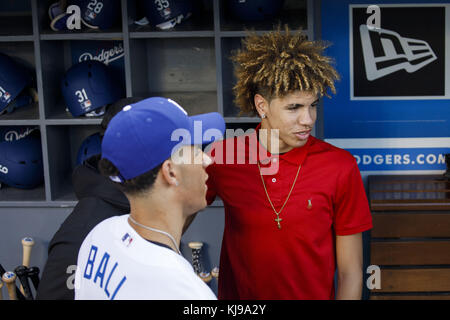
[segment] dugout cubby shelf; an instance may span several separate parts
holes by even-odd
[[[26,68],[30,73],[33,79],[34,85],[35,86],[37,74],[36,73],[35,53],[33,41],[9,41],[0,41],[0,52],[9,56],[15,61]],[[0,116],[0,126],[3,121],[14,120],[35,120],[39,119],[38,103],[31,103],[33,104],[16,109],[14,112]]]
[[[128,2],[128,23],[131,38],[138,37],[160,37],[164,38],[184,34],[188,35],[192,33],[195,34],[209,34],[209,36],[214,37],[214,18],[213,1],[194,0],[193,12],[190,18],[170,30],[161,30],[149,25],[140,25],[133,23],[136,21],[144,17],[143,13],[144,11],[141,5],[142,0],[132,0]]]
[[[213,38],[151,38],[147,39],[130,39],[131,76],[132,95],[141,97],[158,96],[170,97],[184,107],[189,114],[196,114],[217,111],[217,92],[215,51]],[[133,61],[141,61],[138,65]]]
[[[25,125],[30,124],[27,122],[34,122],[33,125],[39,122],[39,118],[38,102],[27,105],[15,110],[13,113],[6,113],[0,116],[0,125],[15,124],[20,124]]]
[[[299,1],[285,0],[279,14],[272,18],[261,21],[244,22],[233,15],[226,1],[219,1],[220,26],[221,36],[236,36],[240,37],[245,35],[245,30],[254,30],[258,32],[266,32],[272,30],[274,25],[275,26],[279,24],[283,26],[287,23],[293,30],[301,29],[305,30],[308,29],[307,10],[307,1]]]
[[[48,11],[50,5],[57,1],[51,0],[37,0],[37,6],[38,16],[37,14],[40,39],[51,40],[72,39],[77,37],[80,38],[99,38],[122,37],[122,15],[118,15],[113,23],[112,27],[107,30],[98,30],[90,28],[81,23],[81,29],[79,30],[55,31],[51,29],[50,24],[51,23]],[[123,4],[121,1],[121,7]]]
[[[49,164],[51,201],[77,201],[72,186],[72,172],[76,165],[77,153],[84,139],[90,135],[100,131],[100,125],[49,125],[47,128],[47,155]]]
[[[43,100],[44,116],[46,120],[52,121],[51,124],[55,124],[55,120],[62,120],[70,124],[67,120],[74,120],[74,123],[84,122],[89,123],[98,123],[94,118],[84,117],[74,117],[67,111],[60,87],[61,83],[61,79],[68,69],[74,64],[72,54],[81,47],[86,46],[100,46],[104,43],[113,43],[112,40],[95,41],[91,39],[78,38],[74,40],[60,40],[58,41],[48,40],[40,42],[40,51],[42,71],[42,81],[45,85],[43,87]],[[116,66],[110,66],[113,70],[116,79],[120,84],[122,91],[122,97],[126,95],[125,75],[123,70],[118,69]],[[119,42],[123,47],[123,44],[120,40]]]
[[[20,206],[26,203],[32,204],[38,202],[45,202],[45,188],[44,183],[36,188],[27,190],[14,188],[0,188],[0,199],[7,199],[7,203],[4,203],[4,205],[15,206]]]
[[[27,37],[32,41],[33,29],[31,3],[30,1],[8,1],[3,1],[0,10],[0,38],[8,39],[14,37],[18,38]],[[15,28],[11,28],[12,25]]]
[[[247,129],[256,127],[260,119],[248,115],[238,116],[238,110],[233,102],[232,88],[235,82],[230,54],[240,46],[241,40],[248,30],[255,30],[258,34],[272,30],[274,26],[288,24],[292,30],[302,29],[313,38],[313,0],[285,0],[281,13],[275,18],[262,22],[244,23],[234,18],[226,9],[225,0],[193,0],[197,8],[189,19],[170,30],[161,31],[149,26],[139,26],[133,22],[143,17],[139,5],[140,0],[121,0],[121,13],[113,27],[107,30],[92,30],[82,25],[82,30],[56,32],[51,29],[47,7],[56,0],[19,0],[5,2],[0,9],[0,51],[22,62],[35,71],[35,85],[39,98],[39,102],[0,116],[0,126],[20,125],[25,126],[35,126],[40,128],[44,166],[44,183],[34,190],[21,190],[8,187],[0,189],[0,208],[17,207],[74,207],[77,200],[73,191],[71,175],[75,165],[77,151],[84,138],[99,130],[102,117],[73,117],[66,109],[60,89],[60,78],[72,64],[72,54],[81,43],[94,44],[117,42],[123,49],[123,69],[119,71],[117,79],[123,83],[124,96],[162,96],[169,97],[180,103],[191,115],[216,111],[224,116],[228,129]],[[222,202],[216,201],[212,206],[220,206]]]
[[[226,38],[221,38],[222,56],[221,60],[222,70],[222,78],[223,86],[222,84],[223,100],[223,113],[225,117],[229,117],[238,118],[239,110],[235,105],[233,101],[234,98],[232,89],[236,81],[233,70],[233,64],[230,58],[233,52],[241,47],[241,37],[228,37]]]

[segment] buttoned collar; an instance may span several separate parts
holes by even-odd
[[[251,150],[247,149],[249,152],[249,159],[253,162],[251,163],[256,163],[256,154],[258,158],[261,165],[268,165],[272,161],[277,161],[284,160],[291,163],[295,165],[301,165],[306,158],[310,145],[313,143],[314,137],[310,136],[307,141],[305,145],[301,147],[295,148],[285,153],[281,154],[271,154],[260,142],[258,138],[258,132],[261,127],[261,123],[259,123],[254,132],[249,136],[250,140],[255,139],[257,140],[258,152],[252,152]]]

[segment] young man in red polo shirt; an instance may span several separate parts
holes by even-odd
[[[279,30],[259,36],[251,33],[243,43],[243,48],[233,56],[236,68],[237,83],[235,87],[236,103],[243,113],[255,113],[263,119],[254,133],[226,139],[212,146],[211,154],[216,163],[208,167],[208,204],[218,196],[223,200],[225,211],[225,227],[220,258],[219,299],[360,299],[362,291],[362,232],[372,228],[372,219],[360,174],[355,159],[350,153],[315,138],[310,134],[317,117],[317,101],[330,90],[335,93],[334,83],[339,77],[328,57],[323,56],[324,44],[316,41],[308,41],[305,34]],[[337,294],[335,298],[334,276],[337,268],[338,278]]]

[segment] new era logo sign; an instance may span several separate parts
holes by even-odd
[[[370,16],[367,12],[367,5],[350,5],[350,88],[352,100],[418,99],[445,99],[450,97],[450,75],[446,74],[446,62],[450,51],[446,46],[446,5],[380,5],[380,27],[374,27],[367,23]]]
[[[364,24],[359,26],[365,67],[366,76],[369,81],[375,80],[403,69],[409,73],[413,73],[437,59],[436,55],[428,43],[422,40],[403,37],[394,31],[384,29],[374,30],[370,30],[368,26]]]

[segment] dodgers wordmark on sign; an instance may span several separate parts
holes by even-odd
[[[421,174],[436,173],[436,170],[445,170],[445,154],[450,152],[450,138],[387,138],[385,139],[328,139],[329,142],[338,147],[343,148],[352,153],[356,160],[360,170],[366,173],[365,175],[373,173],[402,173]]]
[[[374,2],[344,0],[340,1],[322,0],[322,39],[331,41],[332,45],[326,52],[335,59],[337,68],[343,79],[338,84],[336,97],[324,100],[324,140],[353,153],[362,172],[383,173],[435,173],[445,170],[444,154],[450,153],[450,6],[448,1],[435,0],[432,4],[416,1],[380,1]],[[369,23],[376,20],[376,25]]]

